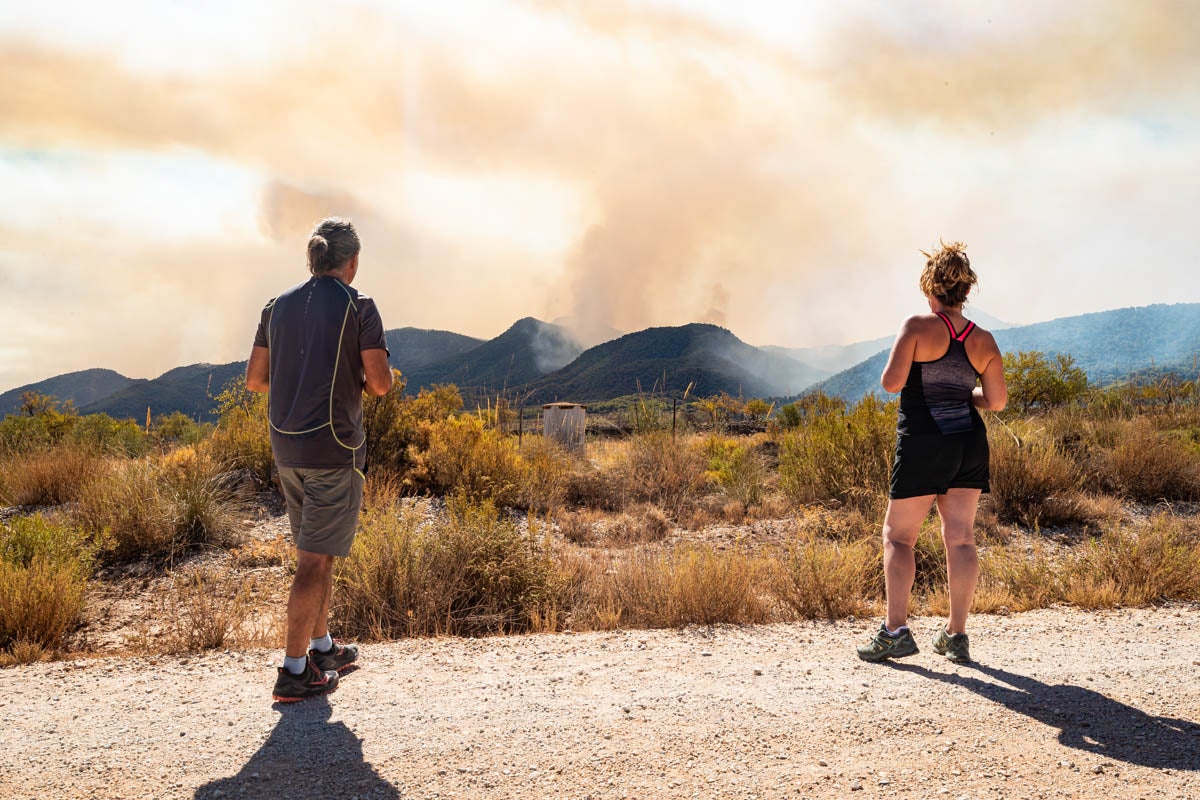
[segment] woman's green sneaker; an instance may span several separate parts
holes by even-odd
[[[933,640],[933,649],[937,654],[946,656],[948,660],[958,663],[970,662],[968,634],[949,634],[944,626]]]
[[[880,630],[876,632],[870,641],[857,647],[857,654],[860,659],[871,662],[877,662],[890,658],[896,658],[916,654],[919,650],[910,630],[906,627],[897,635],[893,636],[887,632],[886,623],[881,623]]]

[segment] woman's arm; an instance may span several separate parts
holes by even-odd
[[[988,360],[981,374],[980,380],[981,386],[976,388],[973,393],[972,401],[975,407],[983,410],[1000,411],[1004,409],[1007,403],[1007,389],[1004,371],[1003,357],[993,338],[988,334],[989,345]]]
[[[888,393],[899,393],[906,383],[915,355],[919,318],[914,316],[905,320],[890,353],[887,365],[881,377],[881,384]]]

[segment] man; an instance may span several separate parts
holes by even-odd
[[[319,223],[308,243],[308,265],[313,278],[272,299],[264,308],[247,368],[246,385],[250,391],[267,392],[270,436],[297,551],[297,565],[287,607],[287,639],[284,663],[279,669],[272,697],[278,702],[293,702],[335,690],[339,674],[358,657],[358,646],[333,641],[327,628],[334,558],[349,555],[362,499],[365,462],[365,438],[362,422],[362,392],[381,397],[393,386],[383,325],[373,300],[351,288],[358,269],[360,242],[351,221],[331,217]]]

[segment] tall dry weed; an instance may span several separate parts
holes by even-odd
[[[158,603],[157,618],[163,627],[153,642],[154,651],[173,653],[197,652],[222,648],[237,640],[246,629],[257,606],[255,579],[213,566],[187,569],[173,576],[170,586]]]
[[[635,501],[653,503],[673,515],[677,514],[698,495],[704,484],[704,460],[700,448],[687,437],[674,437],[667,431],[656,431],[634,436],[629,445],[627,466],[616,475],[624,484],[624,495]]]

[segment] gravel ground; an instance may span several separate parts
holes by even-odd
[[[1089,798],[1200,798],[1200,606],[1175,607],[1095,613],[1056,609],[1008,617],[972,618],[974,665],[953,665],[928,648],[895,666],[862,664],[851,649],[872,627],[869,621],[465,639],[413,640],[364,647],[363,668],[347,674],[335,695],[288,706],[272,705],[269,695],[277,652],[216,653],[194,658],[99,659],[43,664],[0,671],[0,798],[593,798]],[[927,641],[937,622],[918,618],[919,642]]]

